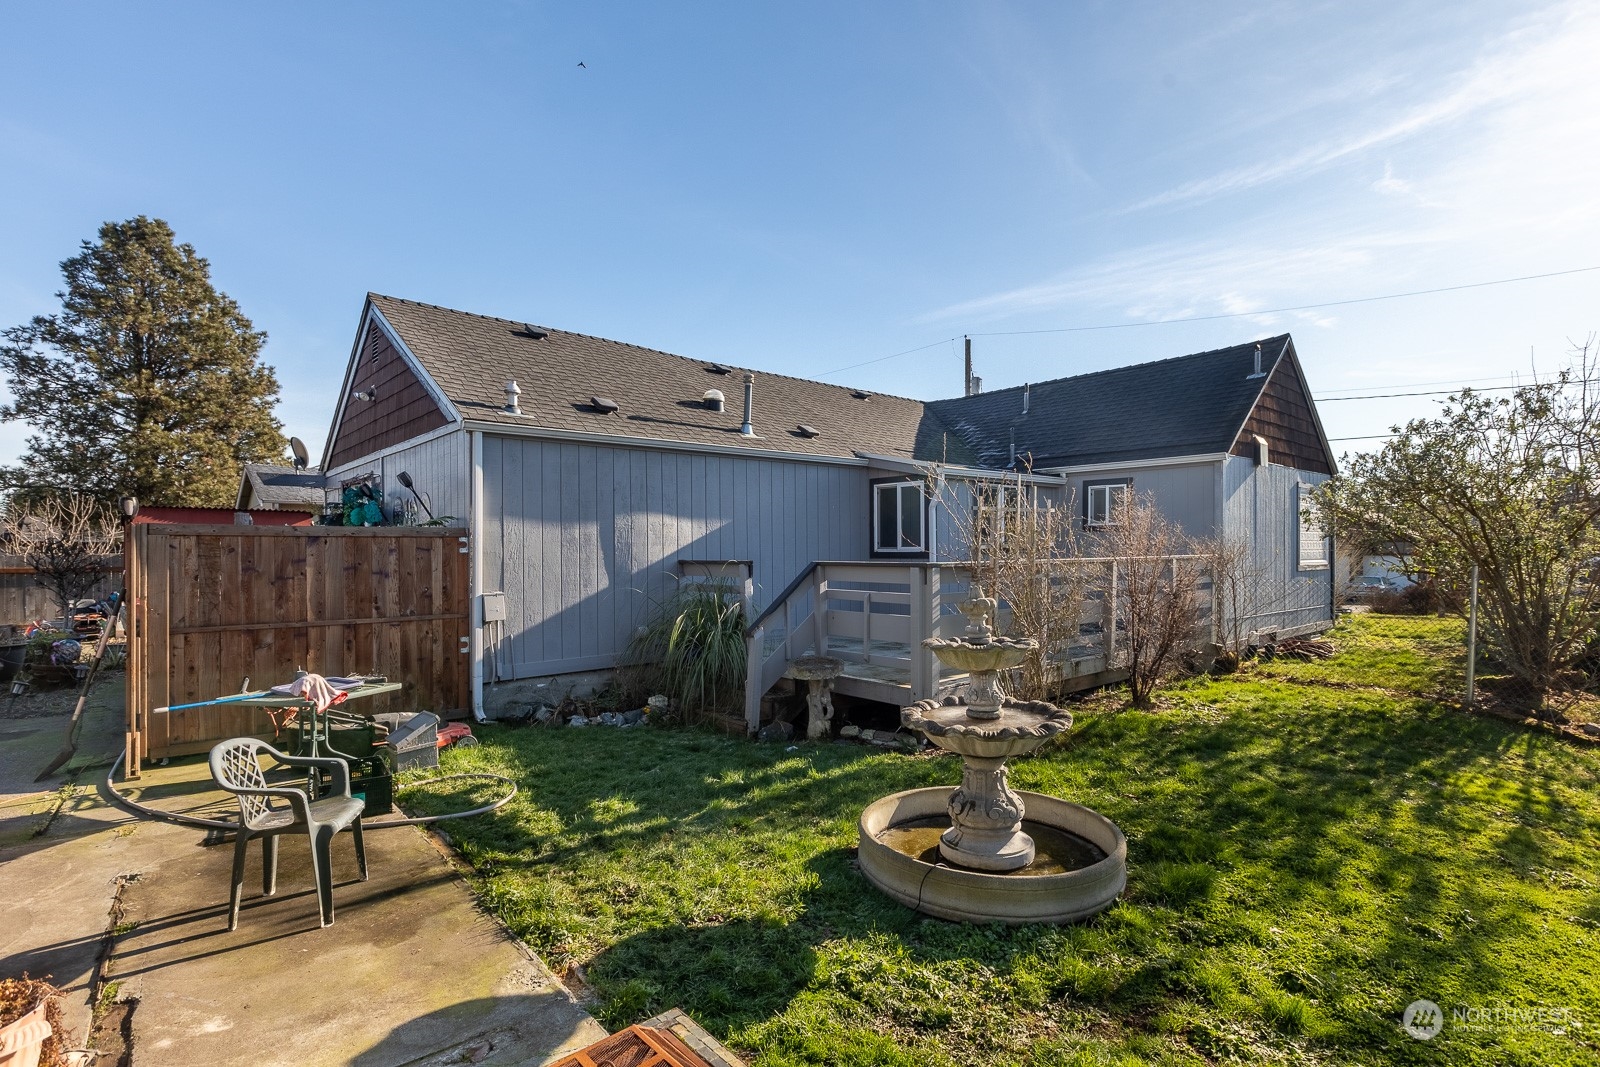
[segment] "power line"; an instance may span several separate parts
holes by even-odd
[[[992,337],[1099,331],[1170,324],[1209,321],[1318,309],[1444,293],[1600,271],[1598,265],[1588,267],[1450,286],[1280,308],[1095,325],[1032,330],[979,332],[965,335],[973,337]],[[955,341],[955,336],[888,355],[818,373],[819,378],[901,357]]]
[[[1502,381],[1515,378],[1516,374],[1505,374],[1472,379],[1454,379],[1430,382],[1412,383],[1404,383],[1405,388],[1420,388],[1439,385],[1459,385],[1464,386],[1480,382],[1493,381]],[[1353,386],[1333,389],[1332,392],[1347,392],[1364,389],[1381,388],[1381,384],[1371,386]]]
[[[1383,434],[1351,436],[1328,438],[1329,442],[1356,441],[1362,440],[1383,439],[1389,438],[1397,435],[1393,433],[1387,433]]]
[[[936,346],[953,342],[956,338],[952,337],[900,352],[854,364],[841,367],[818,373],[817,377],[821,378],[845,371],[862,367],[922,351]]]
[[[1530,385],[1509,385],[1487,387],[1409,392],[1373,394],[1339,397],[1316,397],[1316,404],[1354,400],[1446,395],[1455,395],[1463,391],[1477,393],[1497,391],[1512,391],[1530,387]],[[1540,384],[1557,385],[1561,387],[1594,384],[1600,379],[1575,379],[1565,382],[1549,382]]]
[[[1355,396],[1335,397],[1320,397],[1316,399],[1317,404],[1325,403],[1355,400],[1444,395],[1453,395],[1461,391],[1457,389],[1398,393],[1368,394]],[[1521,386],[1497,386],[1473,389],[1472,392],[1483,392],[1515,390]]]
[[[985,332],[969,334],[975,337],[1012,336],[1096,331],[1180,323],[1208,321],[1327,308],[1459,291],[1599,271],[1600,265],[1581,268],[1420,290],[1278,308],[1110,324],[1030,330]]]

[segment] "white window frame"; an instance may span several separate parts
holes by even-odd
[[[872,541],[874,554],[924,554],[928,552],[928,535],[929,517],[922,482],[908,479],[904,480],[878,482],[872,485]],[[896,510],[895,527],[897,538],[904,540],[905,528],[903,507],[905,496],[902,490],[913,487],[916,491],[919,527],[921,534],[920,544],[908,545],[883,546],[879,541],[882,524],[882,511],[884,492],[891,489]]]
[[[1114,518],[1119,503],[1113,496],[1121,496],[1121,506],[1126,506],[1127,496],[1132,484],[1128,482],[1109,482],[1085,486],[1086,502],[1085,525],[1090,528],[1120,525]],[[1103,506],[1097,509],[1096,502],[1098,496],[1103,502]]]
[[[1311,508],[1311,494],[1316,487],[1306,483],[1297,483],[1294,499],[1296,511],[1297,544],[1296,549],[1298,570],[1324,570],[1330,567],[1329,539]]]

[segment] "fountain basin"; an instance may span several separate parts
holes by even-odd
[[[1026,806],[1027,821],[1080,837],[1104,854],[1104,859],[1061,873],[1032,873],[1028,870],[993,873],[932,863],[893,848],[882,839],[887,830],[932,820],[945,820],[951,792],[946,786],[903,791],[877,800],[864,810],[859,821],[859,866],[870,882],[889,897],[922,913],[960,922],[1063,923],[1084,919],[1110,906],[1126,886],[1126,840],[1120,829],[1108,819],[1086,807],[1043,794],[1018,791]]]

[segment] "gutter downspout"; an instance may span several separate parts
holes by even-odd
[[[468,430],[471,470],[470,471],[470,506],[469,511],[470,563],[469,596],[470,609],[469,642],[471,703],[473,718],[478,722],[486,722],[483,695],[484,666],[483,613],[483,545],[484,527],[483,504],[483,431]]]

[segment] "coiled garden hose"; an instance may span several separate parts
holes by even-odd
[[[515,797],[518,791],[517,783],[509,777],[489,772],[464,772],[412,782],[401,789],[471,778],[491,779],[506,783],[511,788],[508,794],[492,803],[466,811],[431,816],[362,821],[363,830],[374,830],[401,826],[426,825],[442,821],[484,814],[497,810]],[[105,779],[105,786],[117,803],[139,815],[181,825],[213,830],[232,831],[239,829],[236,821],[211,819],[164,811],[139,803],[119,791],[114,784],[114,778],[125,757],[125,752],[118,755]]]

